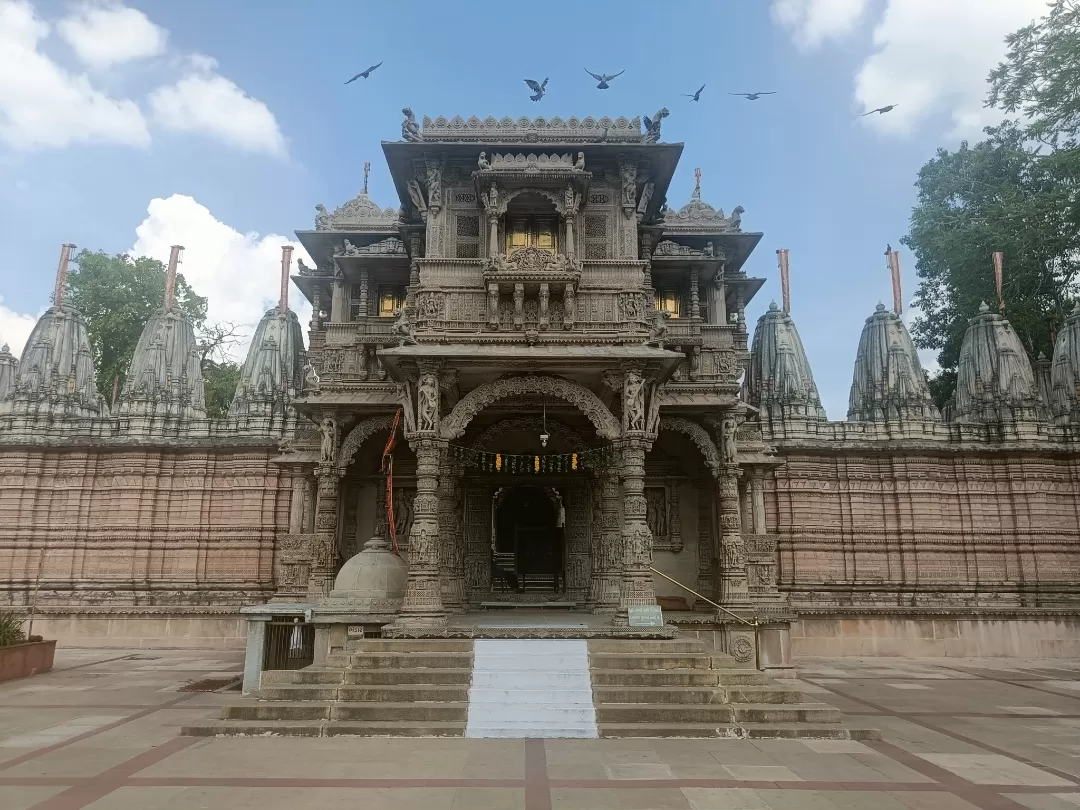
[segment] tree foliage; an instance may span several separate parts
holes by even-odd
[[[98,388],[107,402],[111,402],[115,378],[122,385],[143,327],[153,313],[161,308],[165,289],[166,267],[161,261],[146,257],[133,258],[126,254],[111,255],[83,250],[75,258],[76,265],[68,275],[66,298],[87,320],[94,360],[98,375]],[[207,301],[193,291],[181,274],[177,274],[175,287],[176,303],[198,329],[206,320]]]
[[[1031,138],[1055,146],[1075,146],[1075,135],[1080,124],[1080,2],[1076,0],[1055,0],[1050,5],[1047,16],[1008,36],[1006,60],[991,73],[988,104],[1010,114],[1022,113],[1028,121],[1027,132]]]
[[[75,259],[76,265],[69,274],[65,294],[67,300],[86,317],[95,364],[98,371],[97,387],[108,403],[112,400],[114,380],[122,386],[144,325],[162,305],[167,268],[161,261],[145,257],[133,258],[127,254],[111,255],[83,250]],[[177,305],[193,324],[199,349],[206,396],[207,414],[214,419],[226,416],[239,379],[240,366],[229,359],[228,350],[240,342],[240,329],[233,322],[206,324],[207,300],[196,294],[181,274],[177,274],[175,289]]]
[[[1074,136],[1080,123],[1080,0],[1055,0],[1046,17],[1007,37],[1007,58],[989,76],[988,105],[1026,118],[986,129],[986,139],[971,146],[966,141],[953,151],[942,149],[919,171],[917,203],[912,213],[910,234],[902,240],[914,253],[919,283],[914,302],[922,313],[913,322],[912,334],[917,347],[937,350],[941,372],[930,384],[939,406],[952,397],[963,333],[983,300],[996,309],[997,302],[992,261],[993,251],[1004,253],[1004,311],[1032,358],[1052,352],[1053,337],[1077,297],[1080,266],[1080,152]]]

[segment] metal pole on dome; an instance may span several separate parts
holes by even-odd
[[[70,243],[64,243],[62,247],[60,258],[57,271],[53,297],[53,305],[59,308],[62,304],[65,286],[68,274],[69,262],[72,250],[77,246]]]
[[[295,247],[289,245],[282,245],[280,290],[278,306],[278,312],[283,315],[288,309],[288,296],[292,256]]]
[[[782,311],[786,314],[790,314],[790,286],[789,263],[789,249],[776,249],[781,278],[782,296]]]

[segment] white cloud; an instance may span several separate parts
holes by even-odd
[[[143,114],[133,101],[113,98],[93,88],[87,76],[71,74],[38,50],[39,43],[49,34],[49,25],[36,16],[32,6],[25,0],[0,0],[0,139],[16,149],[63,147],[79,141],[103,141],[142,147],[149,145],[150,137]]]
[[[233,350],[234,359],[243,360],[254,328],[266,310],[278,302],[281,245],[290,244],[295,247],[294,260],[301,257],[309,265],[314,264],[299,243],[277,234],[260,235],[256,233],[243,234],[214,217],[210,210],[189,196],[175,194],[167,198],[155,198],[149,204],[147,217],[136,229],[136,241],[130,253],[137,256],[145,255],[167,262],[172,244],[179,244],[185,247],[180,271],[198,294],[208,298],[208,323],[229,321],[244,326],[244,343]],[[295,287],[290,284],[290,305],[305,328],[311,316],[311,307]]]
[[[867,8],[869,0],[773,0],[770,12],[774,22],[790,30],[796,45],[803,50],[812,50],[821,46],[826,40],[842,38],[852,33],[860,22]]]
[[[25,344],[39,316],[16,312],[2,304],[4,298],[0,297],[0,344],[7,345],[14,356],[20,357]]]
[[[870,127],[892,135],[910,135],[929,115],[944,114],[950,116],[950,138],[978,137],[985,126],[999,122],[1003,117],[1000,111],[984,108],[988,74],[1005,57],[1005,36],[1044,14],[1047,0],[890,0],[873,34],[875,52],[864,62],[855,79],[855,98],[864,111],[888,104],[899,104],[895,111],[862,119]]]
[[[200,132],[211,135],[240,148],[280,156],[286,154],[285,140],[274,116],[265,103],[249,96],[233,82],[219,75],[188,75],[175,84],[155,90],[149,98],[156,122],[169,129],[186,132]],[[202,64],[204,71],[209,63],[204,56]]]
[[[82,62],[95,69],[105,69],[114,65],[158,55],[165,50],[167,31],[156,25],[141,11],[120,5],[97,6],[85,3],[57,23],[57,32],[73,49]]]

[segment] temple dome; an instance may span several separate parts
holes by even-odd
[[[940,421],[941,416],[932,399],[924,372],[909,333],[901,318],[879,303],[874,313],[866,320],[859,341],[849,399],[848,421],[875,422],[925,420]]]
[[[991,422],[1034,421],[1040,417],[1039,395],[1031,363],[1023,346],[1008,320],[993,311],[983,301],[978,315],[970,320],[962,342],[952,416],[953,421],[970,423]]]
[[[1080,382],[1080,303],[1077,304],[1072,313],[1067,319],[1055,342],[1050,375],[1050,409],[1053,420],[1060,424],[1071,422],[1080,422],[1080,398],[1077,387]]]
[[[774,420],[801,418],[824,422],[826,417],[805,351],[793,319],[772,301],[767,312],[759,318],[752,342],[750,363],[744,383],[744,390],[747,401],[762,412],[762,416]]]
[[[665,231],[694,230],[704,230],[710,232],[741,232],[741,216],[744,210],[741,206],[737,206],[730,217],[725,215],[722,209],[718,209],[701,199],[701,170],[695,169],[695,185],[690,201],[676,211],[669,210],[664,214],[663,223]]]
[[[50,307],[36,323],[24,348],[14,379],[14,390],[5,398],[6,410],[11,412],[13,399],[17,410],[49,410],[57,416],[82,417],[98,417],[106,414],[107,408],[98,390],[87,323],[81,313],[68,306],[61,304]]]
[[[14,391],[15,387],[15,380],[18,368],[18,360],[11,354],[9,346],[5,343],[0,350],[0,399],[8,398]]]
[[[304,350],[301,326],[295,313],[286,309],[283,313],[279,307],[268,310],[258,324],[247,354],[229,413],[231,417],[248,415],[269,416],[284,414],[289,403],[300,392],[301,362]]]
[[[173,305],[163,308],[150,317],[139,338],[120,397],[119,416],[152,416],[188,419],[205,419],[205,398],[199,351],[191,322]]]

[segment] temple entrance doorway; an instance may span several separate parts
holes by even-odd
[[[564,524],[565,511],[560,493],[555,488],[532,485],[499,488],[494,494],[492,508],[492,561],[491,582],[493,591],[564,593],[566,589]]]

